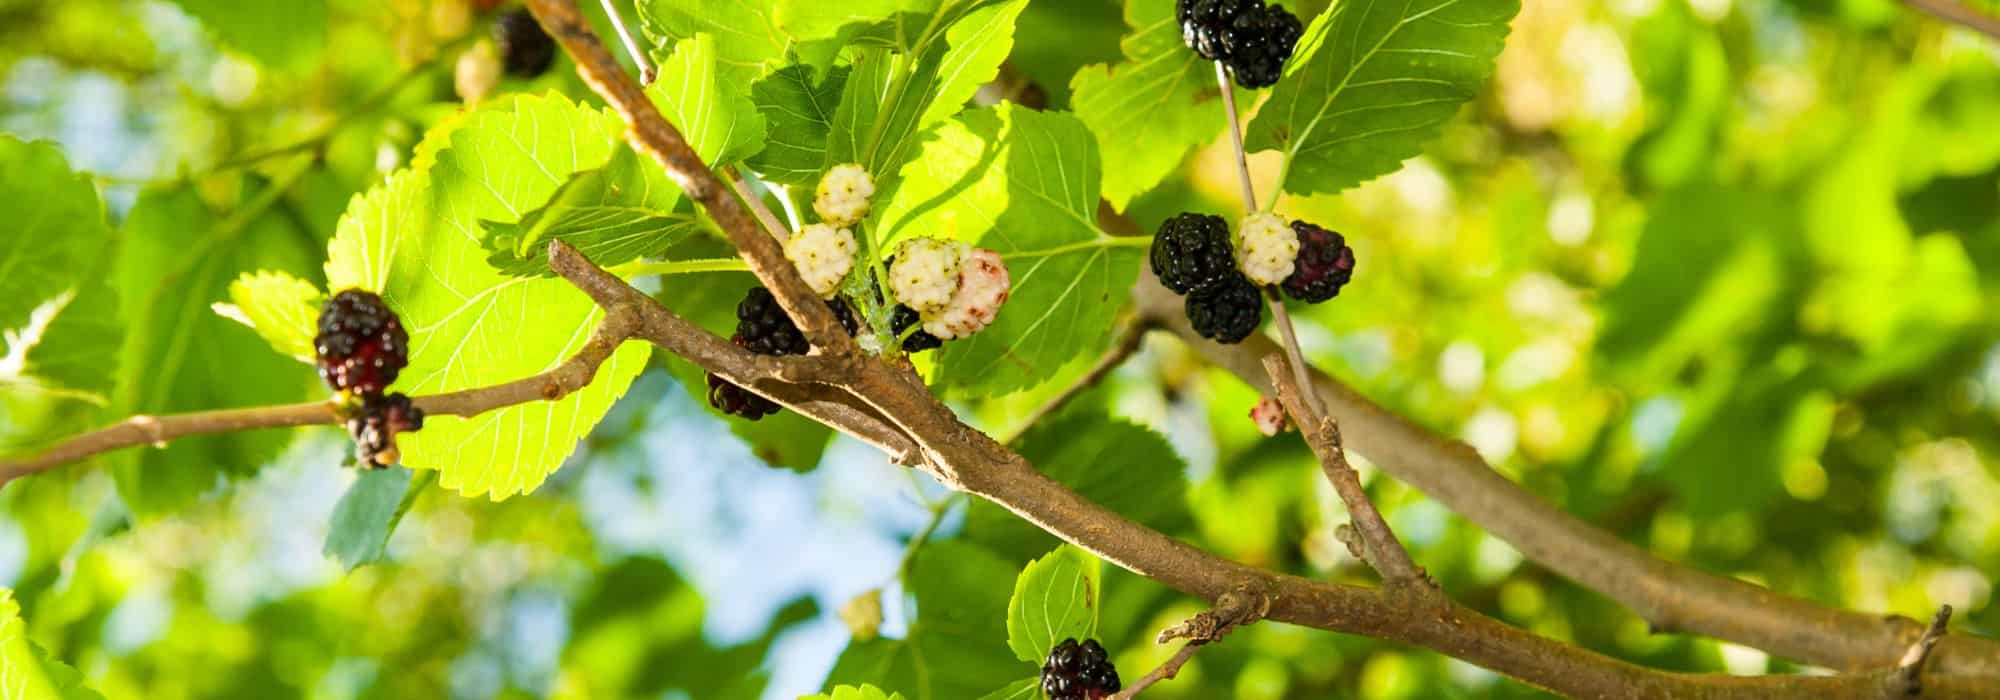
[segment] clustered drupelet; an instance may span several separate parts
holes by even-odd
[[[1114,665],[1110,661],[1106,650],[1094,639],[1079,643],[1073,637],[1064,640],[1052,649],[1042,668],[1040,679],[1042,692],[1049,700],[1099,700],[1118,692],[1122,685]]]
[[[1177,15],[1186,45],[1204,58],[1224,62],[1240,86],[1254,89],[1267,87],[1276,83],[1303,33],[1303,23],[1280,5],[1264,5],[1263,0],[1177,0]]]
[[[811,344],[769,290],[763,287],[752,287],[737,306],[738,327],[731,341],[755,354],[776,356],[805,355],[811,350]],[[709,372],[706,377],[709,404],[722,412],[754,421],[777,412],[780,408],[775,402]],[[858,320],[852,310],[843,300],[836,299],[826,302],[835,317],[850,334],[858,331]]]
[[[359,289],[348,289],[334,295],[322,306],[314,346],[319,376],[344,399],[345,424],[357,445],[357,461],[368,467],[383,467],[396,463],[401,456],[394,440],[396,433],[418,430],[423,424],[423,413],[403,393],[383,394],[408,364],[409,342],[407,332],[394,312],[379,294]]]

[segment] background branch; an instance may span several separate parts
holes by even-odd
[[[1996,39],[2000,39],[2000,17],[1986,14],[1955,0],[1904,0],[1905,4],[1951,24],[1958,25]]]

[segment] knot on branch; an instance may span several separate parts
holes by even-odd
[[[1261,620],[1268,614],[1271,604],[1269,595],[1251,585],[1242,585],[1223,594],[1216,600],[1214,607],[1166,629],[1159,633],[1155,643],[1163,644],[1179,639],[1185,639],[1191,644],[1203,644],[1219,640],[1235,628]]]
[[[1922,669],[1937,645],[1944,637],[1953,609],[1949,604],[1940,607],[1930,624],[1919,638],[1905,653],[1894,670],[1888,676],[1884,696],[1888,698],[1916,697],[1922,694]]]

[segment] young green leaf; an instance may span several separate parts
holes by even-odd
[[[752,98],[766,123],[767,139],[763,149],[747,159],[747,165],[768,180],[789,185],[814,186],[827,163],[827,142],[831,132],[834,112],[839,103],[850,67],[836,67],[816,82],[811,66],[796,64],[777,70],[751,86]]]
[[[95,422],[113,387],[122,327],[118,323],[117,297],[103,279],[115,241],[90,178],[72,172],[60,151],[51,144],[25,142],[0,133],[0,201],[10,205],[8,233],[0,238],[0,328],[7,340],[0,347],[0,416],[0,454],[33,446],[49,438],[81,430]]]
[[[331,290],[358,287],[380,292],[399,313],[411,337],[411,362],[392,389],[415,395],[484,387],[546,371],[578,352],[603,314],[591,300],[562,279],[510,277],[488,265],[478,239],[480,221],[511,221],[543,205],[574,173],[603,166],[619,146],[622,126],[614,115],[554,98],[517,98],[484,108],[432,135],[450,145],[419,147],[434,154],[428,167],[400,173],[352,203],[331,244],[327,271]],[[440,483],[469,496],[484,495],[499,499],[534,488],[553,472],[645,366],[647,346],[627,343],[603,364],[590,385],[557,401],[520,404],[472,417],[430,416],[422,430],[399,438],[407,467],[440,470]]]
[[[1251,150],[1283,150],[1286,162],[1280,180],[1284,191],[1300,194],[1333,193],[1392,171],[1423,147],[1492,74],[1494,58],[1504,44],[1509,22],[1519,9],[1519,0],[1431,0],[1415,3],[1386,0],[1353,0],[1339,3],[1312,22],[1301,39],[1283,77],[1247,129],[1245,146]]]
[[[229,303],[218,302],[211,307],[219,314],[247,325],[280,353],[310,364],[315,362],[316,352],[314,345],[318,315],[325,296],[314,284],[283,272],[259,271],[242,274],[229,286]]]
[[[711,168],[718,168],[737,162],[761,149],[765,138],[764,120],[749,96],[748,83],[728,79],[720,69],[716,40],[712,34],[702,33],[675,44],[672,54],[659,62],[659,78],[646,90],[667,120],[676,126],[690,145]]]
[[[48,655],[27,638],[27,626],[21,615],[20,607],[11,589],[0,587],[0,697],[9,700],[103,700],[101,695],[83,685],[81,675],[75,670]]]
[[[1101,562],[1095,556],[1066,543],[1027,565],[1017,578],[1008,609],[1008,643],[1018,659],[1039,665],[1063,639],[1083,639],[1091,637],[1095,630],[1100,604]]]
[[[853,686],[845,685],[834,688],[828,693],[806,696],[802,696],[799,700],[903,700],[904,696],[899,693],[889,694],[872,685],[864,684],[859,686]]]
[[[332,514],[323,552],[337,560],[348,571],[381,559],[390,536],[414,500],[435,477],[435,472],[416,473],[404,467],[382,469],[364,469],[338,501]]]
[[[547,261],[548,241],[564,240],[600,266],[617,265],[651,255],[657,255],[700,228],[694,214],[673,212],[681,192],[663,177],[658,166],[644,163],[629,148],[617,148],[606,166],[574,174],[545,205],[528,213],[517,222],[483,221],[482,246],[490,253],[486,261],[509,275],[528,277],[553,277]]]
[[[1071,114],[1039,112],[1005,105],[969,112],[941,127],[903,172],[904,184],[894,193],[871,232],[886,250],[901,238],[917,235],[946,236],[1000,252],[1008,266],[1014,291],[992,325],[976,335],[951,342],[939,353],[940,380],[973,395],[996,395],[1016,391],[1046,379],[1061,365],[1104,346],[1117,304],[1133,284],[1146,239],[1107,237],[1095,224],[1100,171],[1096,145],[1088,129]]]
[[[771,9],[767,0],[637,0],[636,7],[642,29],[655,46],[670,45],[705,33],[715,37],[715,59],[731,80],[744,84],[763,75],[782,61],[793,46],[793,41],[774,24]]]
[[[1116,168],[1105,162],[1104,199],[1121,211],[1135,197],[1151,189],[1178,167],[1189,150],[1212,139],[1225,127],[1223,103],[1212,64],[1185,47],[1175,13],[1175,0],[1127,0],[1124,11],[1127,23],[1135,30],[1122,41],[1125,60],[1115,65],[1096,64],[1079,70],[1071,82],[1074,110],[1096,136],[1105,158],[1116,158]],[[1238,102],[1247,106],[1253,101],[1244,98]]]

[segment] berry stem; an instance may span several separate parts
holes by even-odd
[[[1226,112],[1225,117],[1229,125],[1246,215],[1260,211],[1249,171],[1239,118],[1234,97],[1234,83],[1222,61],[1214,62],[1219,87],[1223,96]],[[1274,323],[1280,330],[1287,362],[1295,379],[1301,387],[1313,387],[1297,338],[1294,326],[1280,296],[1266,289],[1266,300],[1273,313]],[[1324,412],[1317,391],[1305,391],[1305,402],[1315,415]],[[1274,195],[1273,206],[1277,203]]]
[[[1223,61],[1214,61],[1213,63],[1224,102],[1226,118],[1230,128],[1242,194],[1247,213],[1259,211],[1247,163],[1247,155],[1244,147],[1241,127],[1234,95],[1234,86]]]
[[[750,183],[750,177],[731,166],[723,169],[724,176],[769,234],[773,236],[782,246],[790,237],[792,230],[770,210],[760,194]]]
[[[657,77],[657,69],[640,45],[624,20],[615,0],[601,0],[604,11],[639,70],[641,85],[650,85]]]

